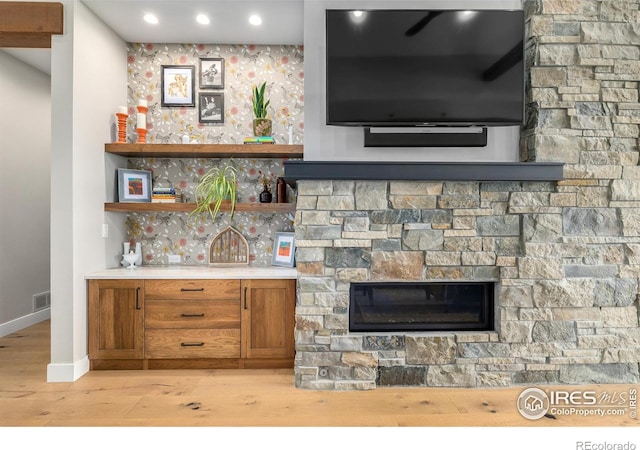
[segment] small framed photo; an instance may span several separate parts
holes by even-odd
[[[194,78],[195,70],[194,66],[186,65],[162,65],[161,72],[161,106],[166,107],[195,106],[195,97],[194,88],[195,82]]]
[[[199,92],[199,123],[224,124],[224,93]]]
[[[152,190],[151,171],[145,170],[138,170],[118,168],[117,170],[118,176],[118,192],[119,202],[151,202]]]
[[[274,241],[272,261],[272,265],[277,266],[293,267],[295,258],[295,233],[291,232],[276,232]]]
[[[224,58],[200,58],[200,89],[224,89]]]

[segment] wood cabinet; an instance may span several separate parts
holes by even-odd
[[[88,337],[89,353],[92,359],[101,360],[138,360],[144,357],[144,282],[140,280],[89,280],[88,313],[89,332]],[[136,367],[125,363],[121,363],[127,368]]]
[[[120,280],[89,280],[89,356],[92,369],[221,368],[272,368],[293,367],[294,341],[295,280],[271,279],[256,280],[174,279]]]
[[[214,368],[277,367],[294,367],[294,334],[295,280],[150,279],[144,280],[101,280],[89,280],[89,356],[92,369]],[[105,144],[105,154],[131,158],[285,158],[303,158],[303,145],[260,144],[124,144]],[[112,212],[167,212],[189,213],[195,209],[195,203],[132,203],[104,202],[104,210]],[[295,212],[295,203],[238,203],[234,209],[239,212],[291,214]],[[230,211],[230,204],[224,201],[221,211]]]
[[[145,359],[229,358],[240,358],[240,280],[147,280],[145,286],[146,305],[145,312]]]
[[[243,356],[248,359],[258,359],[267,358],[274,359],[281,358],[285,359],[294,357],[294,319],[295,297],[295,280],[242,280],[243,299],[242,316],[242,346]]]

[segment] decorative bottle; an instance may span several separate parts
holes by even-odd
[[[271,203],[272,201],[272,194],[270,190],[270,188],[266,183],[263,190],[260,194],[259,199],[260,199],[260,203]]]
[[[277,203],[287,203],[287,196],[286,198],[287,193],[286,184],[283,178],[279,177],[278,179],[277,177],[276,189],[277,199]]]

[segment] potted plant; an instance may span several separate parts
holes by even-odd
[[[194,193],[196,198],[196,207],[189,215],[194,215],[206,212],[215,220],[223,201],[228,200],[230,204],[231,219],[234,215],[237,196],[237,183],[236,168],[229,163],[222,166],[215,166],[211,168],[203,175],[195,189]]]
[[[253,127],[254,136],[271,136],[272,128],[272,120],[267,118],[267,108],[270,103],[270,99],[265,98],[266,81],[259,86],[253,86],[253,95],[252,99],[254,116]]]

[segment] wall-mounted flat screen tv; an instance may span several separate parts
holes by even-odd
[[[522,125],[524,116],[524,14],[522,10],[326,10],[326,124],[331,125],[354,126],[417,126],[426,125],[491,126]]]

